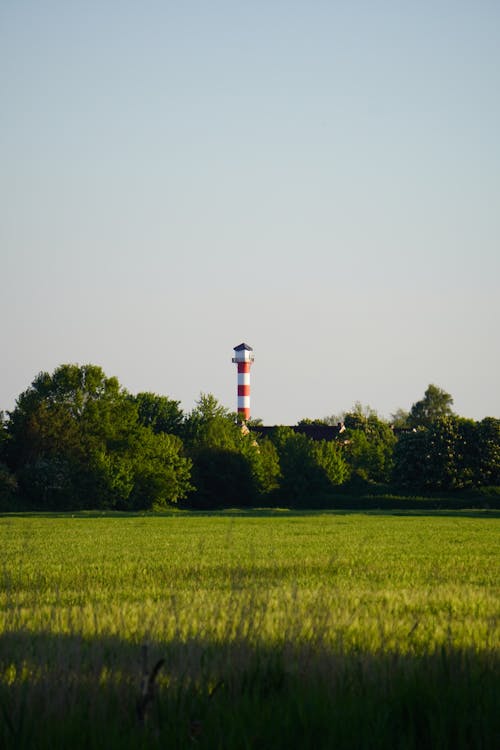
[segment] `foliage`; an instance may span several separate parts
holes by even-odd
[[[348,470],[339,447],[336,443],[327,441],[315,441],[303,434],[294,432],[291,428],[280,426],[273,431],[272,440],[277,450],[281,472],[280,491],[282,495],[295,500],[316,495],[327,492],[335,485],[341,484],[348,477]]]
[[[380,418],[375,410],[368,406],[364,407],[358,401],[350,412],[345,413],[344,420],[346,431],[344,435],[345,445],[345,458],[350,468],[351,476],[365,481],[386,483],[390,480],[393,468],[393,453],[396,440],[394,433],[388,423]]]
[[[395,412],[391,414],[391,424],[393,428],[400,429],[405,429],[409,427],[409,412],[399,407]]]
[[[412,487],[421,488],[425,487],[425,468],[428,454],[427,451],[427,434],[424,428],[419,429],[401,434],[395,446],[394,453],[394,459],[393,480],[395,484],[404,487]]]
[[[343,421],[347,429],[356,430],[361,430],[367,433],[372,432],[377,429],[381,422],[376,411],[368,405],[364,405],[359,401],[355,403],[350,411],[344,413]]]
[[[120,386],[117,379],[106,377],[101,368],[93,365],[62,365],[51,374],[40,373],[29,388],[18,398],[15,410],[11,413],[7,428],[10,437],[7,454],[9,463],[18,476],[20,491],[33,505],[50,508],[107,507],[146,507],[154,502],[174,502],[185,495],[190,485],[185,478],[191,464],[181,455],[182,445],[140,424],[137,405]],[[152,476],[153,465],[157,476],[154,483]]]
[[[487,417],[477,424],[477,451],[478,457],[477,474],[477,484],[485,486],[500,486],[500,419],[496,419],[491,417]]]
[[[254,476],[260,496],[266,496],[278,489],[281,475],[278,451],[272,441],[267,438],[259,438],[257,442],[257,450],[254,450],[254,444],[251,442],[251,449],[249,452]]]
[[[414,486],[433,490],[442,489],[448,490],[494,485],[500,480],[500,420],[489,418],[479,423],[455,416],[439,417],[427,428],[421,428],[401,435],[395,449],[394,481],[403,486]]]
[[[146,391],[133,396],[95,365],[65,365],[50,373],[40,373],[27,390],[19,395],[15,409],[6,416],[0,411],[0,503],[3,508],[29,507],[59,510],[97,507],[129,510],[159,507],[184,500],[196,508],[261,505],[281,499],[305,506],[333,503],[340,485],[348,483],[347,491],[362,485],[390,486],[420,492],[451,491],[500,485],[500,420],[489,417],[480,422],[459,418],[451,412],[452,397],[432,383],[409,414],[400,409],[392,417],[392,426],[373,409],[358,402],[340,417],[301,420],[296,428],[277,427],[269,438],[264,427],[259,435],[259,419],[247,424],[210,394],[201,393],[193,410],[185,416],[178,401]],[[344,422],[334,441],[313,440],[330,432],[322,429],[332,423]]]
[[[324,424],[328,426],[336,426],[343,423],[344,421],[345,412],[341,412],[326,416],[320,420]]]
[[[7,455],[8,451],[7,447],[8,443],[7,422],[6,415],[0,410],[0,510],[16,507],[18,485],[16,476],[6,464]]]
[[[216,508],[236,506],[250,506],[256,501],[256,487],[250,463],[240,451],[206,446],[196,452],[194,457],[193,478],[196,493],[188,499],[190,507],[201,508]]]
[[[365,481],[387,483],[391,480],[393,465],[393,452],[396,439],[389,427],[385,434],[375,433],[371,434],[359,429],[348,431],[346,436],[345,459],[351,469],[351,476],[360,478]]]
[[[238,505],[246,506],[256,502],[258,498],[274,489],[279,471],[276,453],[266,440],[259,444],[246,425],[238,422],[235,415],[220,405],[212,394],[201,394],[195,408],[186,419],[184,432],[187,450],[193,461],[193,482],[196,492],[188,499],[191,507],[223,507]]]
[[[450,489],[461,486],[457,454],[456,450],[459,438],[457,419],[450,417],[441,417],[434,420],[427,431],[425,471],[425,482],[428,487],[439,489]]]
[[[149,392],[140,392],[135,397],[131,397],[137,406],[138,412],[139,422],[143,425],[152,429],[154,433],[166,433],[181,436],[183,427],[184,418],[184,414],[180,406],[180,402],[172,399]]]
[[[0,410],[0,461],[3,461],[6,455],[6,448],[8,439],[7,424],[7,416],[4,412]]]
[[[193,410],[189,416],[189,421],[198,424],[205,424],[215,419],[225,419],[229,418],[235,421],[235,415],[222,405],[213,394],[208,394],[202,392],[199,397]]]
[[[349,477],[349,469],[345,462],[340,448],[337,443],[325,440],[311,441],[310,450],[317,464],[324,472],[327,480],[330,485],[340,485]]]
[[[133,488],[129,497],[128,506],[137,509],[160,508],[179,501],[185,498],[193,488],[191,481],[191,471],[192,463],[190,459],[185,457],[181,439],[175,435],[161,433],[155,434],[149,429],[144,427],[135,433],[132,465],[134,480]]]
[[[299,420],[297,424],[298,428],[305,426],[328,426],[326,421],[324,420],[326,419],[314,419],[304,418],[300,420]]]
[[[16,507],[18,498],[18,486],[17,479],[13,472],[9,469],[7,465],[0,461],[0,510],[7,510]]]
[[[423,399],[413,404],[407,421],[409,427],[429,427],[437,420],[443,417],[454,416],[451,407],[453,403],[452,396],[434,384],[430,384],[426,390]]]

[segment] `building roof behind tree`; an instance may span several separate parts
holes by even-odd
[[[293,432],[303,434],[314,440],[325,440],[329,441],[334,440],[345,430],[343,423],[339,423],[337,426],[323,425],[298,425],[290,426]],[[277,428],[277,426],[270,426],[257,425],[249,427],[251,431],[260,434],[264,437]]]

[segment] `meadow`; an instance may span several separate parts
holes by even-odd
[[[500,739],[499,606],[500,514],[486,511],[433,514],[336,512],[303,513],[278,510],[197,514],[5,514],[0,517],[0,746],[7,748],[186,748],[494,748]],[[141,694],[141,680],[162,659],[153,683]]]

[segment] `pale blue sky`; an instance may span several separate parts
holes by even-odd
[[[477,419],[500,415],[500,4],[497,0],[327,1],[93,2],[0,0],[0,167],[1,353],[0,408],[8,409],[41,369],[51,371],[62,362],[95,363],[133,392],[152,390],[179,400],[189,411],[201,391],[214,393],[226,406],[236,409],[236,376],[231,349],[243,340],[253,346],[252,414],[270,425],[338,413],[359,400],[386,416],[419,400],[430,381],[452,393],[458,413]]]

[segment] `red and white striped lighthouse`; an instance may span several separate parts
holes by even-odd
[[[232,362],[237,364],[237,408],[238,414],[245,420],[250,419],[250,368],[254,360],[253,348],[245,343],[242,343],[234,348],[235,355],[232,359]]]

